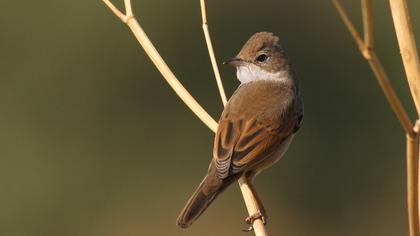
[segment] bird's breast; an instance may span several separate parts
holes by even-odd
[[[230,116],[241,117],[246,119],[252,117],[260,117],[258,118],[269,121],[279,120],[281,117],[292,103],[295,95],[294,90],[289,86],[277,81],[255,81],[241,85],[230,99],[225,109],[224,113],[229,113]]]

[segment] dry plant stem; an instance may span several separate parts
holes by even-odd
[[[420,236],[419,219],[419,195],[418,170],[419,147],[418,128],[419,124],[417,121],[415,129],[411,128],[413,127],[405,110],[397,96],[374,50],[373,33],[373,19],[372,6],[370,0],[362,0],[362,7],[365,37],[365,41],[363,42],[344,9],[338,0],[332,0],[346,26],[357,43],[362,54],[369,63],[375,75],[393,110],[406,132],[407,140],[407,203],[409,223],[409,236]],[[413,97],[416,99],[413,92]],[[410,88],[412,85],[410,82]]]
[[[414,137],[407,135],[407,195],[407,199],[409,219],[409,232],[411,236],[416,236],[420,235],[419,214],[419,203],[417,198],[418,194],[418,185],[419,187],[418,176],[417,172],[419,163],[418,161],[419,153],[419,142],[418,133],[416,133]]]
[[[247,204],[246,205],[248,212],[251,215],[259,211],[259,203],[257,199],[255,197],[252,190],[251,183],[247,182],[247,180],[245,177],[241,177],[238,182],[239,182],[240,188],[243,195],[244,200]],[[253,222],[253,227],[255,234],[255,235],[260,236],[268,235],[264,224],[261,219],[258,219]]]
[[[165,79],[175,92],[196,115],[201,120],[214,132],[216,132],[218,124],[198,103],[182,85],[169,68],[145,33],[132,13],[131,0],[124,0],[126,12],[126,14],[124,14],[120,11],[108,0],[102,0],[118,18],[128,25],[131,30],[149,57]],[[254,197],[250,187],[246,181],[245,176],[239,179],[241,189],[249,214],[252,215],[258,211],[258,206],[256,198]],[[261,219],[258,219],[253,222],[254,233],[258,236],[264,236],[268,235],[265,229],[265,227]],[[221,95],[223,99],[224,90],[219,87],[219,91],[221,91]],[[209,52],[212,56],[212,47],[209,47]]]
[[[382,89],[389,103],[401,124],[404,129],[406,133],[412,136],[414,135],[412,122],[410,120],[407,114],[389,80],[387,75],[380,62],[374,50],[373,46],[373,42],[370,42],[371,47],[367,47],[365,43],[362,39],[348,16],[348,15],[341,4],[338,0],[332,0],[340,16],[350,33],[353,37],[360,51],[364,57],[369,63],[374,73],[376,78]],[[365,32],[365,38],[367,42],[373,39],[372,17],[366,14],[362,14],[369,19],[364,19],[364,22],[371,22],[364,25],[372,25],[365,27],[369,30]],[[372,6],[368,3],[363,5],[364,8],[369,8]],[[370,9],[366,9],[362,11],[367,13],[373,11]]]
[[[418,116],[420,113],[420,64],[410,17],[408,7],[406,0],[390,0],[390,6],[395,29],[406,75],[410,89],[417,110]],[[417,208],[408,213],[414,218],[410,221],[410,233],[417,236],[420,235],[419,222],[419,206],[418,206],[420,197],[419,194],[419,185],[414,183],[414,179],[410,185],[412,187],[417,187],[416,192],[412,192],[408,194],[409,206],[414,207],[418,207]],[[417,160],[417,164],[414,160],[410,162],[412,165],[416,164],[416,167],[409,167],[413,173],[409,174],[409,178],[414,178],[414,174],[419,180],[420,167]],[[412,150],[413,153],[417,151],[416,157],[411,158],[419,158],[418,148],[418,137],[415,144],[412,144],[417,150]],[[418,121],[415,128],[418,132]],[[415,194],[417,196],[411,196]]]
[[[136,19],[132,17],[128,19],[127,24],[135,35],[137,39],[144,49],[155,65],[172,88],[181,99],[195,114],[201,120],[214,132],[217,130],[217,123],[200,105],[191,95],[179,81],[175,76],[161,57],[145,33],[140,26]]]
[[[412,123],[409,118],[394,89],[393,88],[387,75],[375,52],[371,50],[370,54],[370,58],[367,60],[378,81],[378,82],[382,89],[390,105],[403,127],[406,133],[410,136],[414,136],[414,133],[412,129]]]
[[[106,4],[114,13],[117,16],[125,23],[127,24],[149,57],[160,72],[168,83],[185,104],[192,110],[197,117],[201,120],[215,133],[217,129],[217,122],[207,113],[178,80],[162,58],[147,36],[137,21],[134,17],[132,13],[131,7],[130,0],[125,0],[125,6],[127,11],[127,15],[122,13],[108,0],[103,0]]]
[[[343,22],[347,28],[354,39],[360,50],[365,58],[368,53],[367,51],[366,53],[366,48],[364,43],[358,32],[354,26],[344,8],[338,0],[334,0],[332,1],[338,12]]]
[[[116,8],[114,4],[113,4],[108,0],[103,0],[103,1],[116,16],[125,23],[126,23],[126,18],[125,14],[124,14],[117,8]]]
[[[373,48],[374,46],[374,39],[373,20],[372,0],[361,0],[362,8],[363,22],[363,26],[365,34],[364,33],[365,44],[368,50]]]
[[[205,0],[200,0],[201,11],[202,15],[202,25],[210,57],[213,69],[217,83],[219,91],[223,104],[226,105],[227,101],[220,74],[218,68],[208,28],[206,9]],[[252,183],[247,181],[246,177],[242,176],[238,181],[247,209],[249,215],[253,215],[259,211],[260,204],[258,202],[257,198],[252,190]],[[261,219],[256,219],[253,223],[253,228],[256,236],[263,236],[268,235],[264,224]]]
[[[202,26],[206,41],[214,73],[217,84],[222,101],[223,105],[226,105],[227,101],[226,95],[224,90],[223,85],[219,71],[218,66],[214,52],[210,35],[207,22],[207,17],[205,4],[205,0],[200,0],[202,19]]]
[[[417,109],[417,112],[420,116],[420,64],[411,22],[407,4],[406,0],[390,0],[390,5],[395,28],[400,50],[401,55],[410,89],[414,100],[415,105]]]

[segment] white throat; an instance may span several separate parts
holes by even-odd
[[[285,70],[273,73],[269,72],[268,72],[253,64],[246,64],[248,65],[241,66],[237,68],[237,77],[240,81],[242,84],[247,83],[252,81],[263,80],[274,80],[280,82],[288,82],[292,79],[289,72]]]

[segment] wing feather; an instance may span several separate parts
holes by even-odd
[[[255,119],[247,120],[235,120],[225,119],[220,121],[218,131],[215,138],[214,153],[218,177],[223,179],[230,175],[238,173],[257,162],[262,160],[272,152],[273,148],[279,140],[282,140],[282,137],[274,133],[270,130],[260,125]]]
[[[213,153],[214,158],[212,164],[216,166],[216,173],[218,177],[224,179],[231,175],[251,169],[260,162],[264,162],[273,153],[278,149],[280,144],[287,138],[299,129],[300,125],[300,121],[303,114],[303,106],[300,98],[294,94],[297,91],[281,83],[269,81],[260,81],[241,85],[230,99],[223,112],[219,121],[219,126],[215,138]],[[259,102],[255,102],[257,98]]]

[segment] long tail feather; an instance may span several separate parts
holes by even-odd
[[[230,176],[227,178],[222,180],[215,176],[211,175],[207,175],[190,198],[184,208],[181,212],[177,219],[177,225],[183,228],[189,227],[208,207],[215,199],[219,194],[223,192],[226,187],[227,187],[233,182],[238,179],[239,176]]]

